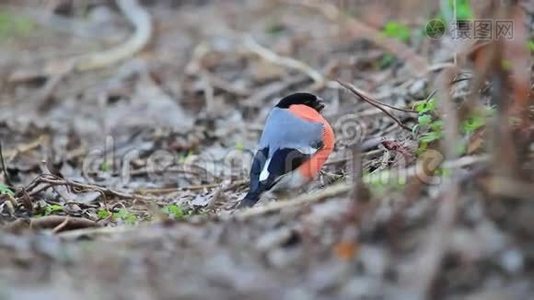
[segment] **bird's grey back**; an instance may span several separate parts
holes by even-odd
[[[288,110],[275,107],[270,113],[267,119],[266,124],[261,136],[259,144],[260,149],[267,147],[269,147],[269,153],[271,154],[276,150],[282,148],[287,148],[302,149],[312,147],[321,142],[322,138],[323,126],[321,123],[304,120],[296,116]]]

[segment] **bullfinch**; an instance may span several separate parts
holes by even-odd
[[[324,104],[322,99],[310,93],[295,93],[281,99],[271,111],[268,116],[259,142],[258,149],[253,159],[250,174],[250,182],[249,191],[240,203],[238,207],[249,207],[254,205],[265,191],[280,191],[286,189],[295,189],[314,179],[333,150],[335,141],[334,131],[328,122],[321,114]]]

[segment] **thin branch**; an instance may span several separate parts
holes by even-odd
[[[33,218],[27,219],[21,218],[2,227],[2,229],[6,231],[15,233],[19,233],[27,229],[31,230],[48,229],[52,229],[56,233],[62,231],[92,227],[97,227],[100,225],[95,222],[88,219],[78,217],[64,216],[47,216],[43,217]]]
[[[372,100],[371,100],[364,95],[356,88],[352,85],[348,83],[345,83],[339,80],[337,80],[338,83],[366,102],[375,107],[383,112],[393,120],[402,128],[411,132],[412,130],[413,129],[403,124],[400,120],[385,109],[379,104]]]
[[[259,206],[246,209],[231,216],[240,219],[245,219],[264,214],[292,207],[306,204],[310,204],[332,197],[349,192],[351,191],[352,185],[345,183],[337,183],[339,184],[332,185],[316,193],[304,194],[290,200],[283,200],[271,203],[264,206]]]
[[[331,87],[334,82],[328,80],[318,71],[314,69],[310,66],[304,63],[293,58],[281,56],[277,54],[271,50],[263,46],[258,43],[250,36],[246,36],[243,43],[246,48],[250,51],[258,55],[262,58],[274,64],[297,70],[302,72],[312,79],[318,87],[327,85]]]
[[[82,183],[61,178],[52,174],[42,174],[29,184],[25,189],[30,196],[38,193],[51,187],[58,186],[65,186],[69,188],[77,189],[77,192],[84,191],[94,191],[98,192],[102,194],[112,195],[124,199],[130,199],[153,200],[157,198],[153,197],[148,197],[143,195],[137,194],[132,194],[118,191],[108,188],[96,185]]]
[[[1,171],[3,172],[4,176],[5,182],[9,187],[13,187],[13,185],[9,175],[7,171],[5,162],[2,150],[2,143],[0,140],[0,159]]]
[[[75,69],[79,71],[83,71],[105,67],[130,57],[144,48],[149,41],[153,31],[150,14],[135,0],[117,0],[116,2],[121,11],[124,15],[135,27],[135,33],[124,43],[113,48],[100,52],[87,54],[77,58],[76,60]]]

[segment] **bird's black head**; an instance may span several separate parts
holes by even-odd
[[[318,112],[320,112],[324,109],[325,105],[322,99],[310,93],[295,93],[282,98],[275,107],[284,108],[288,108],[292,105],[306,105],[314,109]]]

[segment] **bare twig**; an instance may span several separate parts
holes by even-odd
[[[73,202],[75,196],[64,186],[52,186],[52,188],[64,201],[65,202]],[[47,162],[43,160],[40,165],[41,171],[43,175],[52,175],[51,171],[48,169]]]
[[[149,197],[137,194],[133,194],[121,192],[108,188],[96,185],[90,184],[81,183],[74,181],[70,181],[66,179],[61,178],[52,174],[42,174],[29,184],[25,189],[30,196],[38,193],[48,188],[56,186],[64,186],[76,189],[77,192],[90,191],[94,191],[98,192],[102,194],[112,195],[124,199],[131,199],[152,200],[156,199],[153,197]]]
[[[221,183],[209,183],[211,184],[194,185],[182,187],[170,188],[166,188],[140,189],[136,191],[143,194],[164,194],[177,192],[185,190],[192,190],[190,191],[199,190],[203,190],[205,189],[221,187]],[[248,180],[239,180],[230,184],[225,190],[229,190],[235,187],[237,187],[248,183]]]
[[[140,5],[137,0],[116,0],[118,6],[123,14],[135,27],[135,31],[133,35],[122,44],[110,49],[98,52],[90,53],[79,56],[54,60],[47,63],[43,68],[36,71],[32,70],[29,72],[26,70],[20,71],[16,71],[9,76],[9,81],[14,82],[26,80],[30,78],[43,77],[53,77],[54,79],[49,79],[49,85],[44,88],[42,92],[41,98],[47,98],[56,85],[71,71],[86,71],[106,67],[128,58],[132,56],[144,48],[149,41],[153,31],[151,18],[149,13]]]
[[[256,216],[296,206],[314,203],[331,197],[350,192],[352,185],[345,183],[339,183],[328,187],[315,193],[308,194],[304,194],[290,200],[283,200],[276,202],[270,203],[264,206],[253,207],[249,209],[244,210],[234,215],[232,215],[239,219],[245,219]]]
[[[348,83],[345,83],[339,80],[337,80],[338,83],[366,102],[375,107],[383,112],[393,120],[402,128],[411,132],[412,130],[411,128],[403,124],[400,120],[385,109],[379,104],[373,100],[371,100],[363,94],[356,88],[352,85]]]
[[[50,105],[52,101],[54,92],[57,88],[69,70],[67,71],[56,74],[51,75],[47,80],[46,84],[43,86],[37,94],[35,101],[39,110],[43,111],[47,109]]]
[[[203,73],[209,81],[213,87],[227,92],[239,96],[245,97],[250,95],[250,91],[244,88],[235,85],[222,78],[208,72]]]
[[[117,4],[124,15],[135,27],[135,33],[125,43],[110,49],[100,52],[87,54],[77,58],[76,60],[75,69],[79,71],[83,71],[105,67],[130,57],[144,48],[149,41],[152,33],[152,24],[150,14],[135,0],[116,0]]]
[[[15,221],[4,226],[3,229],[9,232],[19,233],[24,230],[28,229],[32,230],[47,229],[53,229],[55,233],[62,231],[92,227],[98,227],[99,225],[95,222],[84,218],[65,216],[48,216],[44,217],[35,218],[27,219],[19,219]]]
[[[141,231],[144,228],[148,228],[153,225],[149,225],[127,226],[107,227],[85,228],[76,229],[76,230],[65,231],[58,233],[58,236],[63,239],[69,240],[73,240],[77,239],[81,237],[94,237],[100,235],[108,235],[129,233],[134,231],[137,232]]]
[[[57,226],[53,228],[52,232],[55,233],[57,233],[63,229],[68,224],[69,220],[69,216],[66,216],[63,222],[58,225]]]
[[[417,114],[417,111],[410,109],[400,108],[374,99],[365,92],[357,88],[353,85],[351,85],[347,83],[341,82],[340,80],[336,80],[337,82],[346,88],[350,88],[348,86],[352,87],[351,88],[351,92],[353,89],[357,94],[359,97],[364,98],[368,102],[372,102],[377,105],[380,106],[384,106],[389,108],[395,110],[407,113],[412,113]]]
[[[334,86],[335,88],[335,83],[326,79],[320,72],[314,69],[310,66],[304,63],[293,58],[281,56],[275,53],[269,49],[257,43],[252,37],[248,36],[244,40],[244,46],[250,51],[255,53],[264,59],[274,64],[280,65],[288,68],[297,70],[302,72],[308,76],[314,81],[316,86],[319,87],[327,85],[328,86]]]
[[[3,172],[4,176],[5,183],[10,187],[13,187],[13,185],[9,175],[7,171],[2,149],[2,143],[0,140],[0,159],[1,171]]]
[[[7,158],[8,162],[13,160],[17,155],[27,152],[34,149],[38,147],[44,143],[47,137],[46,135],[41,135],[35,140],[27,144],[20,145],[16,146],[16,148],[12,150],[6,150],[4,154]]]

